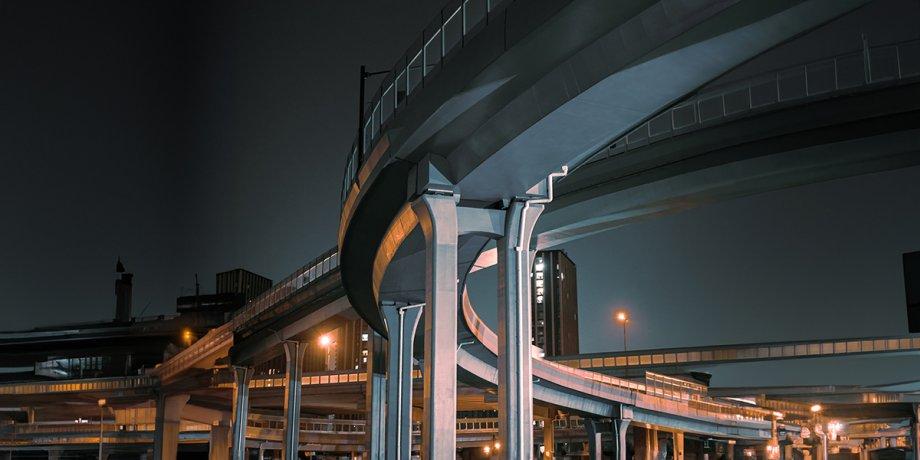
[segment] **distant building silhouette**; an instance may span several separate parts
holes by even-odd
[[[544,351],[546,357],[578,354],[579,347],[578,326],[577,279],[576,266],[563,250],[537,251],[531,279],[532,287],[532,329],[533,343]]]
[[[920,251],[903,254],[903,267],[909,332],[913,333],[920,332]]]

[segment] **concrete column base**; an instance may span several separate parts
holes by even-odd
[[[211,427],[209,449],[209,460],[229,460],[230,456],[231,434],[231,427],[228,425],[222,424]]]

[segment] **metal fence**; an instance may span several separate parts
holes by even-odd
[[[121,377],[48,382],[13,383],[0,385],[0,395],[20,395],[89,392],[119,391],[146,388],[152,388],[155,384],[155,380],[146,376],[132,376],[128,377]]]
[[[560,358],[557,362],[570,367],[583,369],[626,368],[633,366],[665,366],[692,363],[744,361],[785,358],[823,357],[850,354],[889,352],[899,352],[920,350],[920,336],[822,340],[803,342],[755,344],[676,350],[645,351],[630,353],[617,352],[605,354],[600,354],[574,359]]]
[[[360,150],[357,139],[347,159],[343,183],[341,201],[345,202],[350,186],[355,180],[360,166],[365,160],[360,153],[367,154],[379,138],[387,121],[403,107],[409,103],[409,97],[424,87],[426,78],[438,72],[453,53],[464,47],[465,43],[485,26],[498,10],[512,0],[454,0],[449,3],[421,34],[385,76],[375,95],[371,98],[362,128],[363,132],[363,145]]]
[[[664,111],[615,141],[612,146],[591,157],[585,164],[597,161],[669,138],[773,108],[781,104],[792,104],[830,97],[846,92],[862,90],[872,86],[920,76],[920,39],[893,44],[869,47],[853,52],[770,72],[703,92]]]
[[[164,380],[168,379],[218,350],[231,345],[234,332],[244,328],[252,321],[258,318],[295,292],[321,279],[329,273],[338,268],[338,250],[334,247],[306,264],[237,311],[231,320],[216,328],[212,329],[203,337],[150,372]]]

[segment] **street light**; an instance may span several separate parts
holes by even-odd
[[[328,347],[331,343],[331,339],[328,335],[324,335],[320,337],[319,342],[320,346],[324,347]]]
[[[107,402],[104,398],[97,401],[100,412],[100,417],[99,442],[98,451],[99,459],[102,460],[103,444],[103,409]]]
[[[616,317],[617,321],[622,324],[623,328],[623,340],[624,346],[623,348],[624,352],[627,351],[627,326],[629,322],[629,318],[627,312],[624,310],[617,312]]]

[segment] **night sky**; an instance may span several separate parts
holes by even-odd
[[[160,2],[57,2],[0,0],[0,222],[0,329],[9,330],[67,322],[105,320],[113,316],[112,272],[118,255],[135,275],[135,316],[174,312],[176,295],[192,290],[197,272],[206,292],[212,290],[214,272],[242,267],[278,280],[335,243],[342,169],[355,132],[358,65],[376,70],[390,67],[442,5],[438,1]],[[797,188],[708,206],[579,241],[564,247],[578,265],[583,351],[617,350],[623,342],[610,320],[612,309],[626,305],[633,313],[630,346],[645,347],[906,333],[901,253],[920,249],[920,167]],[[488,292],[494,271],[476,275],[476,298],[494,318]]]

